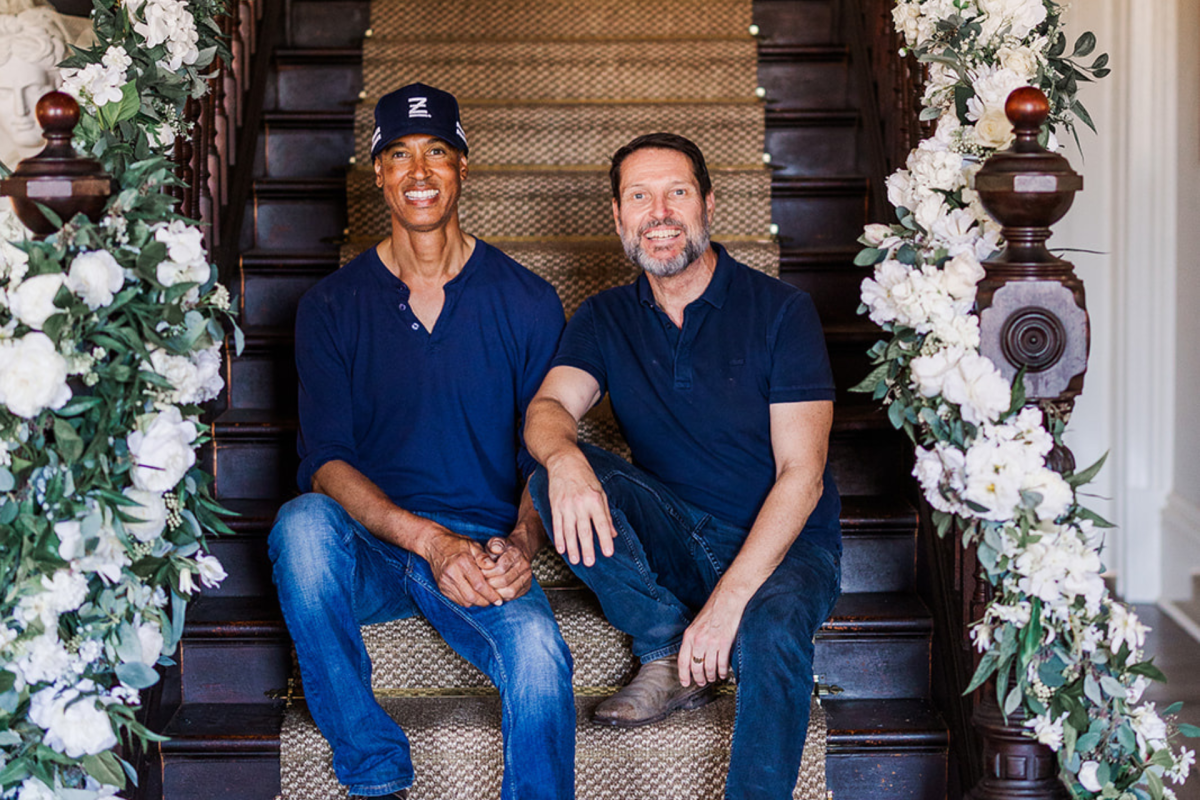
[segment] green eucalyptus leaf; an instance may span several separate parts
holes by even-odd
[[[86,772],[101,783],[121,787],[125,785],[125,774],[120,765],[119,759],[109,750],[96,755],[85,755],[82,759],[82,766]]]
[[[1094,50],[1097,43],[1096,36],[1090,32],[1085,32],[1077,39],[1072,56],[1081,58],[1090,55]]]
[[[127,662],[116,666],[115,671],[118,678],[124,683],[136,689],[145,689],[156,684],[159,677],[156,671],[141,662]]]

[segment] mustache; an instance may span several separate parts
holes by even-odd
[[[646,221],[638,228],[637,233],[639,236],[644,234],[654,227],[665,226],[677,227],[687,231],[689,227],[682,221],[671,217],[667,217],[660,220],[652,219]]]

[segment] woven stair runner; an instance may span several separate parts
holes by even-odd
[[[368,152],[373,106],[380,95],[416,80],[456,93],[472,152],[460,207],[464,229],[493,243],[556,286],[569,316],[587,296],[636,277],[612,230],[607,168],[612,151],[639,134],[660,130],[676,131],[698,142],[709,161],[718,199],[712,233],[737,259],[769,274],[778,274],[778,246],[770,239],[770,173],[761,163],[764,117],[756,97],[756,46],[749,34],[751,0],[374,0],[363,60],[365,93],[355,112],[356,167],[348,177],[350,236],[342,251],[343,264],[391,232],[388,214],[374,183]],[[556,554],[544,549],[534,564],[574,658],[578,717],[576,783],[579,800],[714,800],[723,794],[735,705],[732,686],[707,706],[633,731],[591,725],[590,711],[637,671],[628,638],[605,621],[597,603]],[[496,800],[503,773],[498,696],[485,677],[450,649],[426,621],[418,617],[362,628],[373,666],[373,687],[385,710],[403,726],[410,740],[416,775],[412,800]],[[348,795],[331,770],[332,753],[300,700],[289,706],[282,733],[281,780],[284,800],[340,800]],[[825,800],[826,723],[823,709],[815,701],[794,799]],[[581,424],[581,438],[629,456],[611,413],[603,403]],[[650,20],[656,36],[644,36]]]

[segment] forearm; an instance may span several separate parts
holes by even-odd
[[[718,596],[743,608],[778,566],[803,529],[808,518],[821,498],[823,490],[822,470],[814,472],[798,467],[781,472],[759,512],[743,546],[714,589],[713,595]]]
[[[517,521],[509,538],[512,543],[520,548],[530,562],[547,540],[546,532],[541,519],[533,504],[527,485],[522,492],[519,507]]]
[[[552,397],[538,396],[529,404],[526,414],[525,441],[528,450],[535,460],[548,469],[556,462],[566,458],[583,457],[578,445],[578,421],[559,400]]]
[[[348,463],[339,460],[328,462],[321,466],[313,477],[312,484],[314,491],[328,496],[335,500],[357,521],[379,539],[425,556],[427,543],[434,537],[446,533],[446,529],[434,522],[400,508],[372,481]]]

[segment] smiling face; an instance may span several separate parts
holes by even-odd
[[[646,272],[657,277],[669,277],[680,273],[704,254],[709,248],[709,226],[714,206],[711,192],[703,197],[687,156],[677,151],[657,148],[646,148],[632,153],[621,162],[619,197],[613,201],[614,219],[627,256]]]
[[[385,201],[391,210],[393,222],[411,232],[426,232],[446,227],[452,220],[456,222],[461,185],[467,174],[467,158],[439,138],[423,134],[410,134],[388,144],[374,160],[376,184],[383,189]]]

